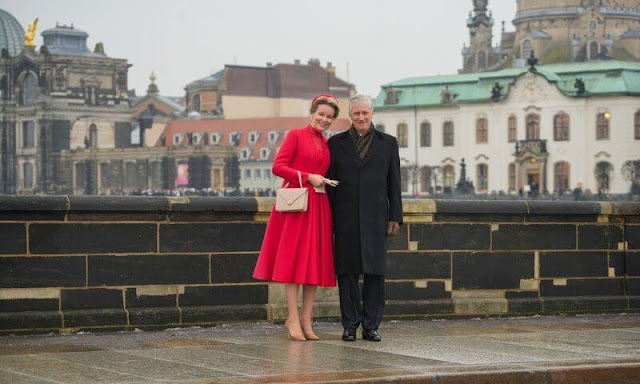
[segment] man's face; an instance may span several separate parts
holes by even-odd
[[[367,103],[359,103],[351,106],[349,114],[351,120],[354,126],[357,131],[364,132],[369,129],[372,119],[373,113]]]

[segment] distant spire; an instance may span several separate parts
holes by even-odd
[[[156,76],[153,70],[150,75],[149,78],[151,82],[148,87],[147,92],[148,95],[155,95],[159,94],[159,90],[156,84],[155,85]]]

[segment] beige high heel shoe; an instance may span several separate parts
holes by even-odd
[[[303,331],[302,334],[296,335],[293,334],[290,329],[288,320],[286,321],[285,322],[285,327],[287,331],[289,340],[302,341],[306,341],[306,339]]]
[[[301,328],[303,333],[306,340],[314,341],[319,340],[319,338],[314,332],[311,325],[311,321],[303,321],[301,318]]]

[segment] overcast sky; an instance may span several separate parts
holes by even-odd
[[[358,91],[375,97],[381,84],[409,77],[456,73],[462,64],[461,48],[469,39],[466,21],[472,6],[472,0],[397,0],[393,1],[337,0],[312,1],[306,0],[178,0],[0,0],[0,8],[14,15],[24,27],[35,18],[39,17],[38,48],[42,44],[41,31],[59,24],[71,24],[89,34],[88,45],[92,51],[96,42],[104,42],[106,55],[127,59],[132,66],[129,71],[129,88],[135,88],[138,94],[145,94],[151,71],[155,70],[161,94],[169,96],[181,96],[187,83],[219,70],[226,64],[264,66],[268,63],[292,63],[296,58],[306,63],[309,58],[318,58],[323,66],[330,61],[336,67],[338,76],[355,84]],[[498,42],[502,20],[506,21],[506,31],[514,30],[512,22],[516,9],[516,0],[494,0],[488,2],[494,18],[494,45]]]

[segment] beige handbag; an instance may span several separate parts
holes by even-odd
[[[304,187],[302,183],[301,172],[297,170],[300,188],[287,188],[289,185],[288,181],[284,187],[278,189],[276,195],[276,199],[275,210],[281,212],[304,212],[307,210],[308,200],[308,189]]]

